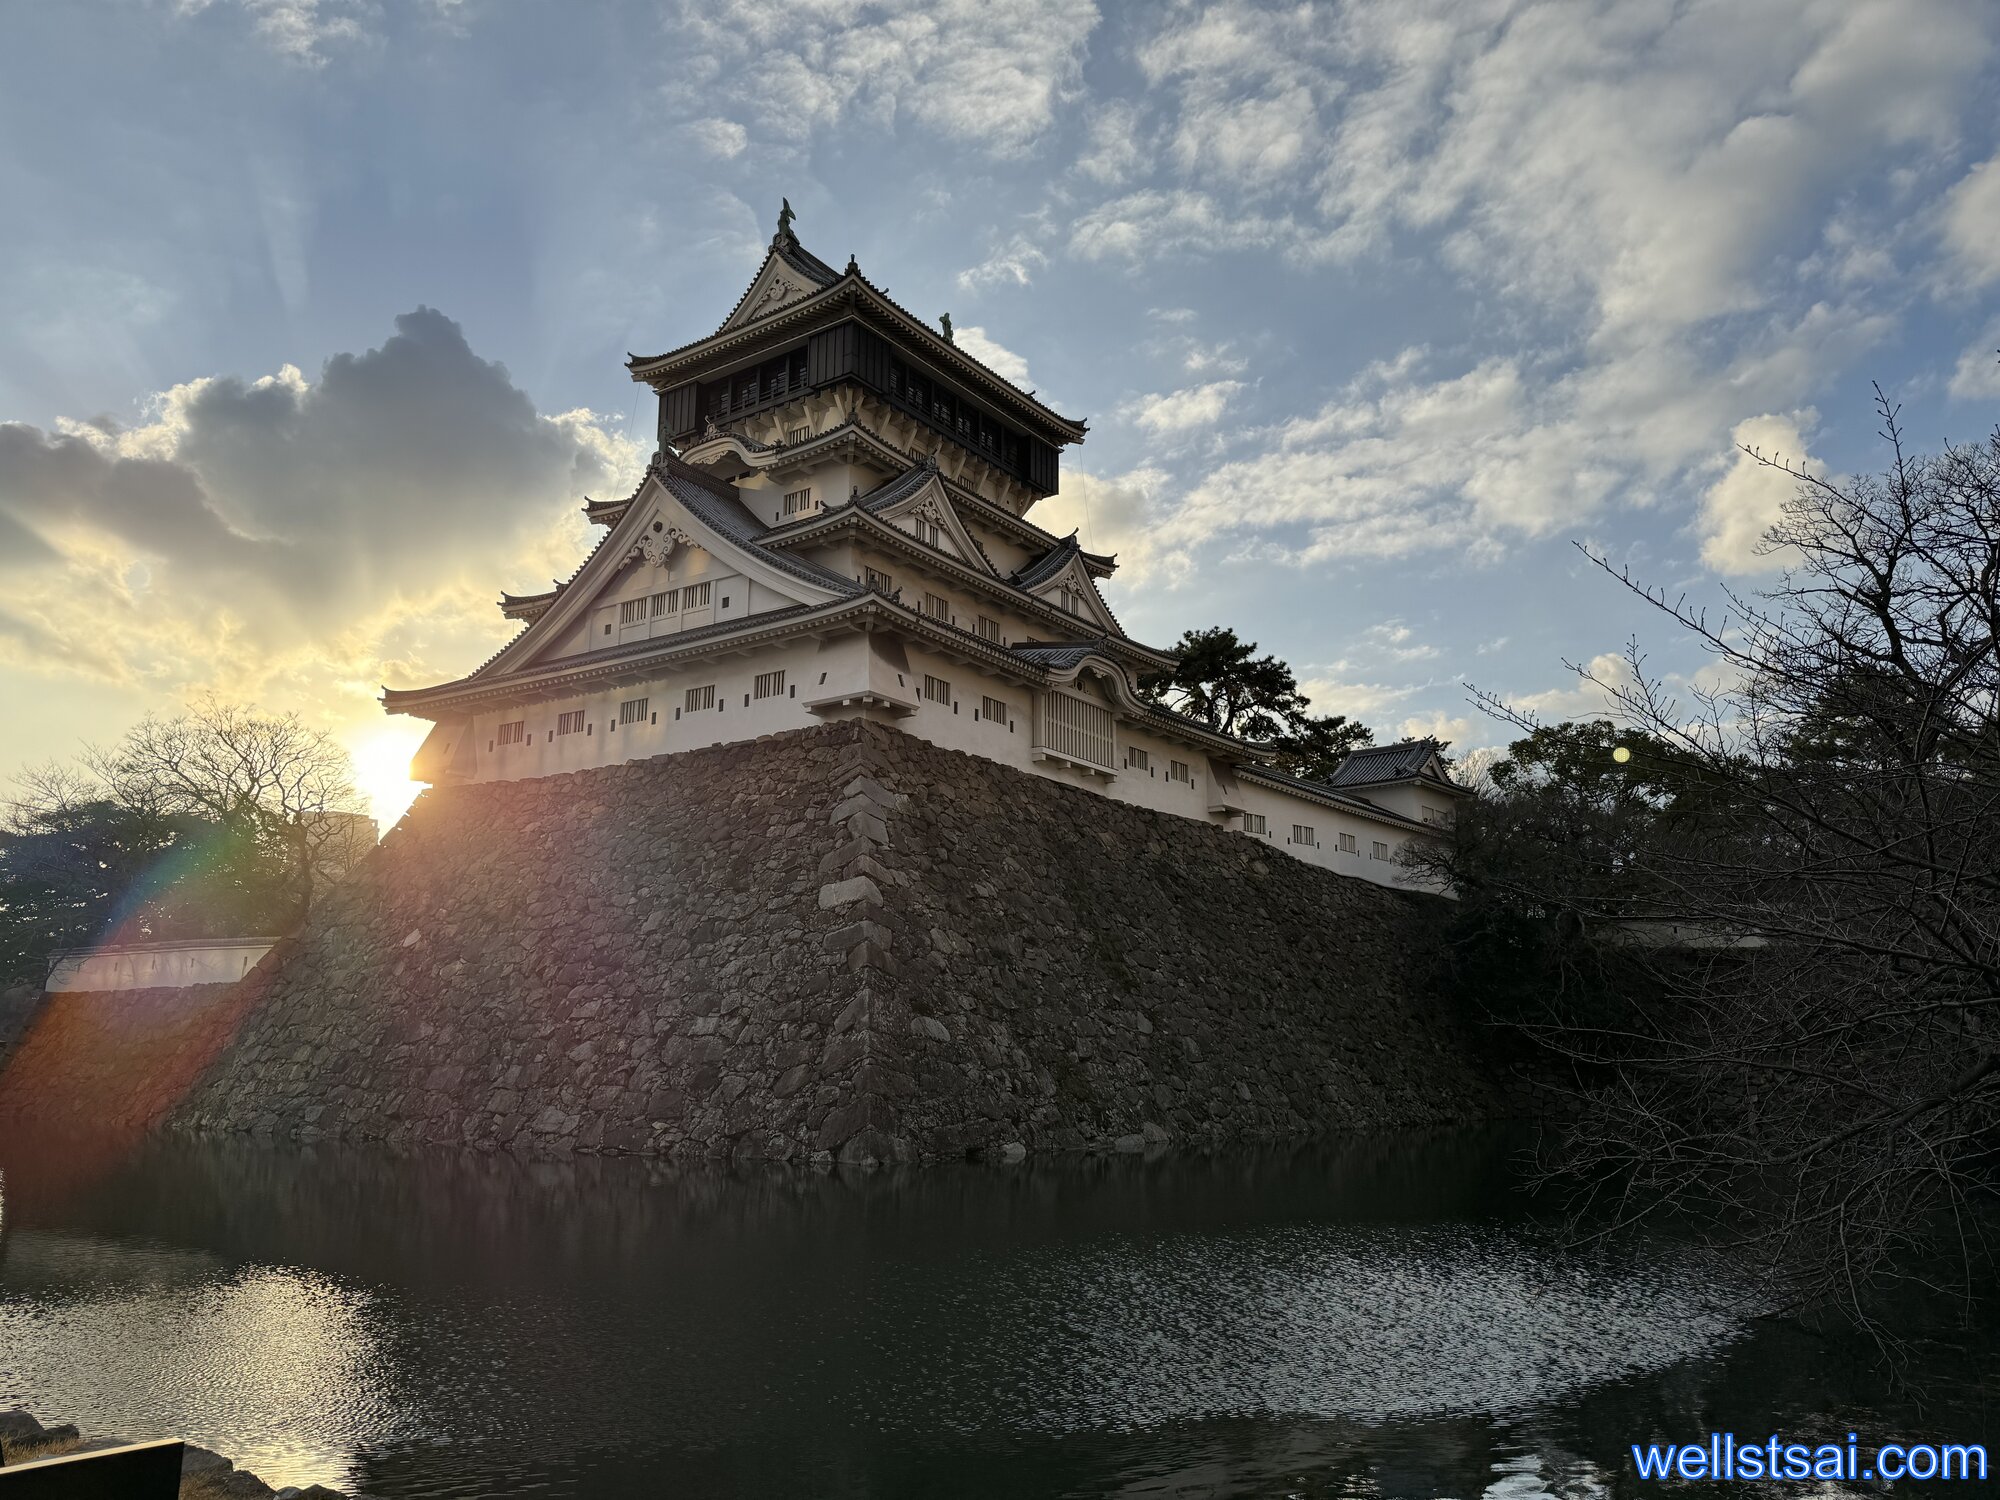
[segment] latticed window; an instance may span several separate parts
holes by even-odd
[[[1051,691],[1044,695],[1040,745],[1066,758],[1109,769],[1115,766],[1115,742],[1113,717],[1107,709],[1081,698],[1057,691]]]
[[[1008,721],[1008,710],[1004,701],[983,696],[981,700],[981,715],[985,720],[1005,725]]]
[[[525,736],[525,720],[500,723],[497,732],[497,741],[499,745],[504,746],[523,743]]]
[[[691,610],[707,607],[710,602],[712,584],[704,582],[687,586],[680,591],[682,595],[681,605],[683,610]]]
[[[642,697],[621,702],[619,706],[619,723],[621,727],[647,722],[649,699]]]
[[[951,607],[949,599],[943,596],[927,592],[924,596],[924,613],[931,617],[948,623],[951,616]]]
[[[1378,860],[1386,860],[1390,858],[1390,847],[1385,841],[1371,841],[1371,858]]]
[[[1170,760],[1169,773],[1169,779],[1176,782],[1187,783],[1191,781],[1190,767],[1187,763],[1176,760]]]
[[[1268,834],[1268,821],[1266,815],[1245,813],[1243,827],[1245,833],[1253,835],[1264,836]]]
[[[562,736],[584,732],[585,716],[583,709],[558,714],[557,735]]]
[[[1338,847],[1340,852],[1353,853],[1358,853],[1358,841],[1355,834],[1342,832],[1338,836]]]
[[[786,493],[783,500],[782,514],[788,517],[809,512],[814,508],[812,498],[812,489],[807,487],[802,489]]]
[[[711,684],[687,689],[685,693],[684,712],[692,712],[705,711],[713,708],[715,703],[715,686]]]
[[[1000,622],[981,614],[977,619],[977,634],[988,641],[1001,642],[1003,638]]]
[[[863,582],[867,588],[885,594],[890,594],[895,591],[892,576],[872,568],[864,568]]]
[[[915,519],[915,532],[919,539],[933,547],[941,546],[943,533],[941,527],[934,521],[920,516]]]
[[[790,445],[797,445],[808,441],[813,435],[812,429],[808,426],[800,426],[787,429],[786,442]]]
[[[678,590],[669,590],[664,592],[653,594],[650,598],[652,618],[657,618],[677,612]]]
[[[926,700],[941,704],[949,705],[952,701],[951,686],[949,680],[926,674],[923,680],[923,695]]]
[[[1144,749],[1132,745],[1126,750],[1126,765],[1128,769],[1145,771],[1150,769],[1150,762],[1149,753]]]
[[[642,598],[622,602],[620,606],[620,626],[644,622],[647,617],[648,601]]]
[[[783,696],[785,691],[785,673],[782,669],[758,674],[754,680],[753,693],[755,698],[760,699]]]
[[[1316,846],[1316,837],[1314,828],[1309,825],[1293,825],[1292,836],[1292,842],[1297,845]]]

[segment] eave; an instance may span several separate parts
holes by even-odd
[[[1439,829],[1359,799],[1345,796],[1322,785],[1292,777],[1260,765],[1243,765],[1238,768],[1239,775],[1279,789],[1317,804],[1400,829],[1436,836]]]
[[[745,361],[762,346],[794,335],[805,326],[835,320],[845,310],[892,328],[930,361],[1059,444],[1082,442],[1088,429],[1084,422],[1062,416],[969,356],[876,289],[851,264],[847,272],[833,285],[739,328],[719,332],[655,357],[629,356],[628,370],[632,379],[661,391],[695,377],[693,372],[726,354]]]
[[[1008,649],[875,593],[820,606],[798,606],[692,631],[563,658],[532,669],[490,676],[473,676],[423,689],[382,691],[384,711],[433,720],[469,716],[491,706],[571,695],[598,684],[645,676],[678,662],[741,654],[791,637],[836,631],[891,629],[923,641],[943,655],[1020,684],[1042,688],[1070,686],[1095,660],[1117,682],[1122,709],[1135,721],[1240,764],[1269,757],[1270,751],[1209,729],[1135,697],[1123,664],[1108,652],[1094,650],[1062,671],[1050,671],[1015,655]]]
[[[968,584],[1001,593],[1011,604],[1049,625],[1068,632],[1083,622],[1036,596],[1016,589],[1010,581],[931,547],[887,521],[850,503],[783,530],[774,530],[760,540],[765,547],[789,551],[803,543],[827,541],[848,533],[858,533],[920,564],[933,567]],[[1128,654],[1149,667],[1171,667],[1177,658],[1170,653],[1144,645],[1126,636],[1106,636],[1109,649]]]
[[[567,585],[558,581],[552,589],[541,594],[525,596],[513,595],[503,591],[498,605],[503,615],[508,618],[529,621],[539,618],[557,599]]]

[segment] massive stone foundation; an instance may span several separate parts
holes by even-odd
[[[1246,837],[1115,802],[863,722],[567,775],[435,790],[234,994],[175,1032],[175,1099],[148,1103],[148,1118],[171,1128],[501,1147],[859,1161],[1241,1139],[1488,1118],[1507,1107],[1474,1025],[1426,983],[1440,902],[1310,868]],[[115,995],[55,999],[73,1031]],[[42,1058],[40,1091],[63,1072],[60,1056]]]

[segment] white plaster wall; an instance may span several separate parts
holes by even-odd
[[[473,723],[476,780],[523,779],[745,740],[821,722],[804,704],[865,685],[886,669],[857,632],[820,642],[805,640],[769,647],[751,655],[698,664],[586,695],[478,716]],[[1241,831],[1242,817],[1208,812],[1214,796],[1206,756],[1142,726],[1117,723],[1117,775],[1108,778],[1034,756],[1033,695],[1028,689],[906,641],[907,672],[889,665],[885,691],[907,690],[917,708],[892,720],[903,731],[1037,775],[1076,784],[1121,801]],[[1405,885],[1397,853],[1411,831],[1305,799],[1246,778],[1237,782],[1237,800],[1269,821],[1268,835],[1249,835],[1277,852],[1353,877],[1388,885]],[[752,693],[757,674],[784,669],[787,687],[782,697],[758,700]],[[715,685],[717,707],[698,713],[680,713],[688,687]],[[616,726],[620,702],[647,697],[649,715],[642,725]],[[950,682],[953,702],[939,705],[921,697],[925,674]],[[497,743],[497,725],[517,717],[526,723],[525,743],[503,747]],[[574,709],[585,713],[585,733],[556,735],[558,714]],[[1007,704],[1007,720],[994,723],[980,711],[987,695]],[[1087,677],[1071,690],[1110,707],[1110,698]],[[1128,746],[1146,749],[1150,764],[1144,771],[1124,765]],[[1317,842],[1299,845],[1291,837],[1294,823],[1313,827]],[[1173,781],[1169,767],[1177,759],[1189,765],[1189,781]],[[1389,845],[1389,858],[1373,857],[1376,840]],[[1338,847],[1342,832],[1354,837],[1353,852]]]
[[[51,967],[45,987],[49,992],[173,988],[209,983],[229,983],[241,978],[274,946],[275,938],[265,937],[194,943],[122,945],[63,953]]]

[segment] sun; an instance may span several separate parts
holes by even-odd
[[[354,764],[356,788],[367,803],[382,832],[386,833],[401,817],[424,785],[409,779],[409,762],[431,726],[417,722],[404,722],[375,728],[347,743]]]

